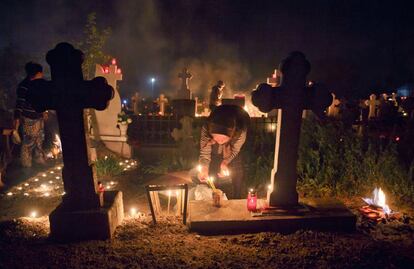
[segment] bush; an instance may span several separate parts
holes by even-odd
[[[352,129],[346,127],[340,122],[319,122],[313,119],[307,119],[303,121],[299,152],[298,169],[299,178],[298,185],[299,190],[306,195],[318,196],[329,195],[351,195],[364,194],[370,191],[376,186],[380,186],[396,198],[412,200],[414,196],[414,185],[411,179],[412,166],[408,170],[399,160],[397,145],[393,140],[383,142],[383,139],[357,135]]]

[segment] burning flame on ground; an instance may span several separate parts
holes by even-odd
[[[391,213],[391,209],[389,207],[386,203],[386,199],[385,194],[382,190],[381,188],[375,188],[373,192],[373,198],[361,198],[369,205],[379,207],[383,209],[384,213],[389,214]]]

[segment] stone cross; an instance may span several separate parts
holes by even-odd
[[[191,92],[189,86],[189,80],[192,79],[192,74],[186,69],[188,68],[183,68],[182,72],[178,74],[178,76],[181,80],[181,86],[179,92],[179,98],[190,99],[191,99]]]
[[[41,79],[33,81],[29,88],[28,95],[28,100],[32,105],[36,111],[41,112],[48,109],[56,110],[58,120],[61,139],[64,168],[62,172],[64,185],[65,195],[63,196],[62,207],[65,211],[87,210],[99,208],[101,206],[97,192],[97,186],[91,167],[88,162],[87,148],[86,144],[83,113],[84,108],[91,108],[102,110],[106,108],[114,93],[113,87],[109,86],[104,78],[100,77],[95,78],[89,81],[84,81],[81,67],[83,59],[83,53],[75,48],[70,43],[59,43],[56,47],[47,53],[46,59],[51,69],[51,74],[52,80],[48,81]]]
[[[139,115],[139,100],[140,102],[139,94],[140,93],[136,92],[135,93],[132,97],[131,99],[133,108],[134,115]]]
[[[327,112],[327,116],[335,118],[338,117],[339,111],[339,107],[341,103],[339,99],[337,99],[334,93],[330,93],[332,94],[333,101],[332,104],[328,107]]]
[[[376,96],[375,94],[371,94],[370,97],[370,99],[366,101],[366,103],[369,107],[369,113],[368,118],[371,119],[377,117],[377,106],[378,106],[380,102],[377,99],[376,101]]]
[[[160,110],[159,111],[159,115],[164,116],[165,112],[165,107],[168,102],[168,101],[167,97],[166,99],[164,94],[160,94],[159,98],[157,98],[156,102],[158,105]]]
[[[280,87],[272,87],[268,84],[260,84],[256,90],[252,92],[252,98],[253,104],[259,108],[262,112],[268,112],[275,108],[278,109],[278,117],[275,150],[274,168],[272,172],[271,185],[271,192],[269,202],[269,206],[296,206],[298,203],[298,195],[296,190],[297,178],[297,172],[296,168],[298,157],[299,138],[301,129],[302,113],[304,109],[309,109],[319,116],[324,116],[324,111],[332,102],[332,96],[325,88],[316,83],[309,87],[306,86],[306,77],[310,70],[310,64],[303,53],[299,52],[292,52],[287,58],[282,61],[280,68],[282,76],[282,81]]]

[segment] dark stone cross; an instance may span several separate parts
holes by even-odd
[[[192,74],[190,73],[189,72],[187,68],[183,68],[182,72],[178,74],[178,76],[181,80],[181,85],[180,89],[178,93],[178,97],[181,98],[187,99],[191,99],[191,92],[189,88],[189,80],[192,79]]]
[[[61,206],[63,210],[68,211],[86,210],[95,209],[101,206],[97,191],[96,179],[94,179],[92,167],[89,165],[84,125],[83,110],[87,108],[93,108],[104,111],[114,94],[113,88],[107,84],[106,78],[98,77],[88,81],[84,81],[82,71],[83,53],[67,43],[60,43],[47,53],[46,59],[51,69],[51,82],[41,79],[33,81],[28,92],[28,100],[39,113],[48,109],[56,110],[61,138],[64,167],[62,172],[65,192]]]
[[[298,203],[298,195],[296,190],[297,178],[297,169],[298,151],[302,117],[303,110],[308,109],[313,111],[316,115],[320,116],[324,115],[324,111],[332,102],[332,96],[324,87],[318,84],[314,84],[310,87],[306,87],[306,77],[310,71],[310,64],[303,53],[299,52],[292,52],[287,58],[282,61],[280,68],[282,75],[282,81],[280,87],[273,87],[264,83],[259,85],[257,89],[252,92],[252,102],[256,106],[263,112],[268,112],[274,109],[278,109],[277,133],[276,138],[274,168],[272,172],[271,192],[269,202],[270,206],[296,206]]]

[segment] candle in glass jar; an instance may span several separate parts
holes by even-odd
[[[252,189],[251,189],[248,194],[247,201],[247,207],[248,211],[255,211],[257,206],[257,199],[256,192]]]

